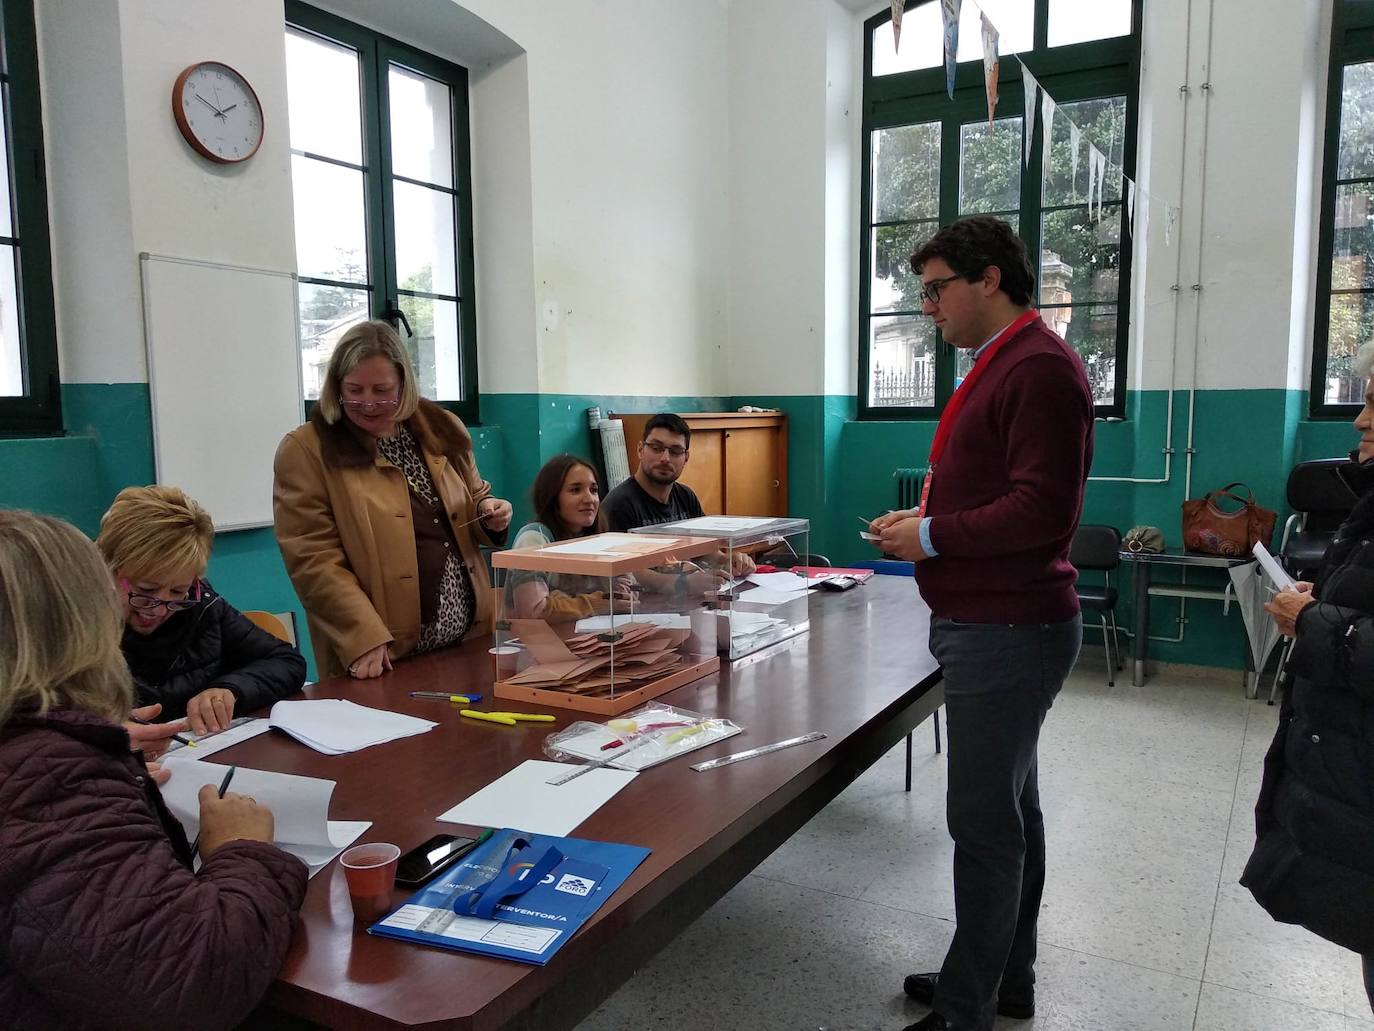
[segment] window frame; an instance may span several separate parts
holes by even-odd
[[[448,85],[451,91],[450,123],[454,185],[451,189],[402,177],[394,178],[451,194],[456,201],[455,255],[458,295],[420,294],[457,302],[461,375],[467,396],[461,399],[432,399],[470,425],[478,425],[480,405],[476,320],[468,70],[459,65],[417,49],[364,26],[296,0],[286,0],[284,32],[292,28],[353,49],[359,53],[359,86],[361,103],[366,244],[369,280],[369,317],[397,324],[400,297],[416,295],[399,287],[395,258],[396,230],[390,138],[389,69],[393,63]],[[356,289],[356,284],[301,275],[298,282]],[[305,152],[312,159],[352,169],[357,166],[332,158]]]
[[[0,5],[0,35],[3,39],[3,74],[9,88],[8,123],[2,126],[7,138],[11,167],[0,172],[10,176],[12,215],[18,237],[0,237],[1,242],[18,246],[16,295],[21,359],[27,393],[0,398],[0,436],[59,435],[63,432],[58,351],[56,333],[43,130],[34,5],[34,0],[1,0]]]
[[[861,165],[858,375],[857,418],[867,421],[925,421],[938,419],[954,387],[957,356],[937,333],[935,406],[875,406],[870,403],[871,369],[869,348],[872,280],[871,258],[872,210],[872,133],[877,130],[935,120],[941,124],[939,224],[944,225],[957,216],[959,200],[959,126],[986,114],[986,97],[981,60],[961,61],[956,68],[954,100],[947,96],[944,66],[879,76],[873,76],[873,30],[892,19],[887,8],[864,22],[863,92],[861,138]],[[1142,0],[1132,0],[1131,35],[1048,48],[1048,0],[1034,0],[1033,51],[1018,55],[1059,104],[1112,96],[1126,96],[1126,121],[1122,163],[1125,174],[1135,178],[1139,106]],[[1094,406],[1097,417],[1125,419],[1133,237],[1123,215],[1117,300],[1116,359],[1113,404]],[[1043,133],[1034,134],[1029,161],[1023,161],[1019,212],[1020,236],[1037,263],[1040,250],[1043,185]],[[1020,64],[1003,54],[999,71],[998,117],[1024,117],[1024,90]],[[905,0],[907,10],[939,0]]]
[[[1335,211],[1339,162],[1344,70],[1348,65],[1374,62],[1374,10],[1370,4],[1336,0],[1333,12],[1322,167],[1316,284],[1309,392],[1309,417],[1315,420],[1350,420],[1361,410],[1362,403],[1329,403],[1325,401],[1335,237]]]

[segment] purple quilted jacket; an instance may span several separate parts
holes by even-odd
[[[0,1027],[17,1029],[118,1028],[227,1028],[239,1023],[261,999],[282,963],[306,886],[305,864],[269,844],[239,840],[221,847],[193,875],[188,842],[121,727],[84,712],[52,711],[43,716],[16,715],[0,728]]]

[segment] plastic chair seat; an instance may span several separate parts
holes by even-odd
[[[1104,589],[1098,586],[1075,587],[1082,608],[1094,611],[1109,611],[1115,609],[1119,596],[1118,588],[1114,587]]]

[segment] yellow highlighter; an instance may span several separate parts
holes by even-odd
[[[511,726],[515,726],[517,721],[508,714],[493,712],[489,713],[466,709],[460,710],[460,716]]]
[[[670,745],[702,732],[705,728],[705,724],[700,723],[674,733],[668,736],[665,743]]]
[[[547,714],[516,712],[502,712],[493,714],[507,717],[514,721],[521,722],[555,722],[557,718],[553,715]]]

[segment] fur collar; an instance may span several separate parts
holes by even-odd
[[[472,454],[471,437],[459,419],[434,402],[421,399],[416,413],[405,423],[424,452],[431,455],[445,455],[454,466]],[[326,424],[317,405],[311,412],[310,423],[315,427],[321,443],[321,455],[326,465],[344,468],[372,466],[376,460],[376,440],[357,427],[344,414],[334,425]]]

